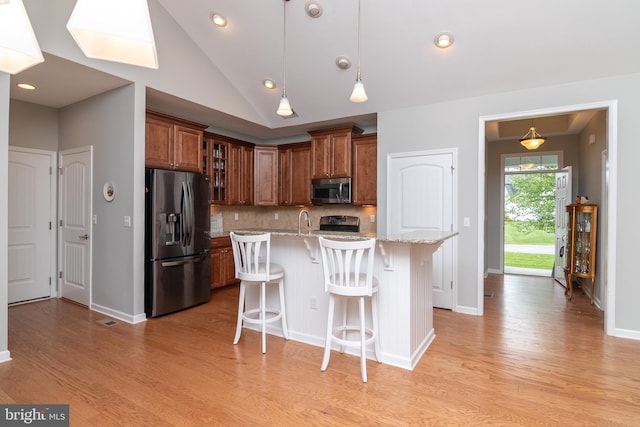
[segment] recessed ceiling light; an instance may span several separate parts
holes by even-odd
[[[17,86],[22,89],[29,90],[35,90],[36,88],[35,86],[27,83],[18,83]]]
[[[276,87],[276,82],[271,79],[264,79],[262,82],[263,86],[268,89],[275,89]]]
[[[225,17],[217,12],[213,12],[210,17],[211,20],[216,26],[220,27],[224,27],[227,25],[227,21]]]
[[[305,10],[308,16],[312,18],[317,18],[321,16],[323,11],[322,5],[315,1],[309,0],[305,5]]]
[[[448,32],[440,32],[435,36],[434,41],[435,45],[440,48],[446,48],[452,45],[454,41],[454,37],[452,33]]]

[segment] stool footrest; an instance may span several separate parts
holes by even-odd
[[[360,334],[360,326],[343,325],[332,329],[332,340],[337,343],[344,346],[361,347],[361,341],[359,335],[357,339],[343,339],[338,335],[344,332],[356,332]],[[365,340],[365,346],[372,343],[376,340],[376,335],[374,331],[370,328],[365,328],[365,333],[367,337]]]
[[[280,310],[274,309],[269,308],[265,309],[265,319],[260,319],[261,310],[259,308],[255,309],[251,309],[246,311],[242,314],[242,318],[246,323],[259,324],[263,322],[268,323],[274,322],[280,320],[282,317],[282,313]],[[259,317],[255,317],[256,314]],[[272,316],[266,316],[270,314]]]

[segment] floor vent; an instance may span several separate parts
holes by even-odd
[[[117,322],[111,319],[107,318],[99,320],[96,322],[105,326],[109,327],[113,326],[117,324]]]

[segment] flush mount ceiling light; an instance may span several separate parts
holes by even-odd
[[[317,18],[321,16],[323,11],[322,5],[315,1],[308,1],[305,5],[305,11],[309,17],[313,18]]]
[[[225,17],[222,15],[216,12],[212,12],[210,18],[213,24],[219,27],[224,27],[227,25],[227,21]]]
[[[450,47],[453,43],[454,41],[454,37],[452,33],[448,32],[440,32],[435,36],[434,41],[435,45],[440,48],[446,48]]]
[[[289,0],[284,0],[283,13],[283,91],[281,99],[277,110],[277,114],[281,116],[286,117],[293,115],[293,111],[290,105],[290,103],[286,95],[286,15],[286,5]]]
[[[274,89],[276,88],[276,84],[274,80],[270,79],[267,78],[262,81],[262,84],[265,88],[270,89]]]
[[[529,150],[534,150],[538,148],[545,142],[547,138],[542,136],[536,131],[535,127],[532,126],[529,130],[520,140],[520,144]]]
[[[361,76],[360,63],[360,47],[361,33],[360,29],[361,17],[361,2],[362,1],[358,0],[358,14],[357,33],[358,37],[357,46],[357,75],[356,82],[353,89],[350,99],[351,102],[364,102],[368,100],[368,99],[362,80]]]
[[[0,70],[11,74],[15,74],[44,61],[44,59],[29,19],[23,4],[22,0],[0,0]]]
[[[18,83],[17,86],[18,87],[25,90],[35,90],[36,88],[34,85],[26,83]]]
[[[341,69],[342,70],[346,70],[350,68],[351,66],[351,62],[349,58],[345,56],[339,56],[336,60],[335,62],[337,67]]]
[[[155,44],[148,6],[146,0],[112,0],[106,1],[84,0],[77,1],[67,24],[67,28],[80,48],[87,57],[158,69],[158,62]]]

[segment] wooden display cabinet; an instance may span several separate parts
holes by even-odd
[[[236,283],[234,259],[230,237],[219,237],[217,238],[212,238],[210,245],[211,250],[210,254],[211,260],[211,288],[216,288]]]
[[[208,172],[210,179],[210,185],[211,193],[210,198],[212,204],[225,204],[227,201],[226,191],[227,185],[227,174],[226,176],[227,167],[228,143],[218,140],[205,134],[205,140],[207,141],[208,159]]]
[[[598,209],[597,205],[591,204],[573,204],[565,206],[568,214],[568,218],[565,259],[567,263],[564,270],[565,278],[567,285],[566,293],[570,301],[572,299],[574,280],[587,279],[591,281],[591,304],[594,304],[595,279],[596,257],[597,213]]]

